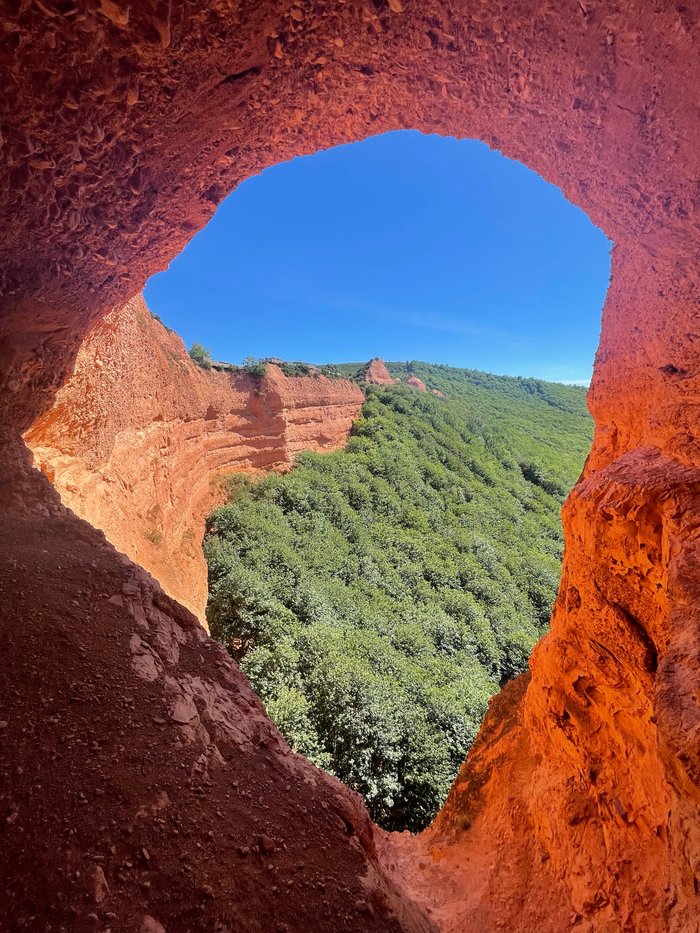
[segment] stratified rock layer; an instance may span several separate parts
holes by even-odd
[[[78,352],[73,374],[59,392],[53,405],[24,436],[39,466],[75,513],[103,531],[115,546],[153,574],[169,594],[203,619],[207,595],[206,566],[201,548],[205,515],[225,498],[225,474],[232,471],[286,470],[300,450],[330,451],[343,445],[365,398],[359,387],[350,381],[320,376],[286,377],[277,366],[269,365],[264,377],[198,368],[190,359],[179,337],[169,331],[150,314],[141,297],[109,313],[93,330]]]
[[[698,344],[700,28],[695,4],[540,0],[406,0],[209,3],[97,0],[11,0],[0,9],[1,151],[0,347],[3,439],[0,486],[3,507],[1,633],[10,658],[0,671],[3,836],[1,929],[82,929],[102,927],[180,931],[195,929],[390,929],[398,900],[360,895],[366,871],[388,892],[387,873],[427,907],[444,930],[521,933],[697,933],[700,913],[699,804],[700,668],[698,538],[700,372]],[[240,682],[220,673],[229,662],[193,630],[179,658],[160,657],[183,610],[147,592],[133,607],[109,599],[133,595],[131,573],[95,530],[52,508],[45,478],[28,472],[19,436],[49,409],[94,322],[139,293],[148,276],[168,263],[237,183],[274,162],[401,126],[483,140],[553,181],[614,240],[612,272],[590,398],[597,433],[584,476],[565,507],[565,571],[551,630],[532,657],[531,673],[500,694],[439,818],[424,837],[382,842],[383,863],[319,809],[312,782],[290,783],[283,751],[262,725],[259,744],[225,738],[255,715]],[[263,861],[238,863],[225,848],[207,849],[219,830],[275,837],[282,818],[300,841],[278,882]],[[182,794],[172,822],[161,816],[136,824],[160,785]],[[190,746],[180,728],[196,718],[209,727]],[[394,920],[404,930],[417,929],[414,912]],[[246,782],[231,783],[235,768],[247,770]]]

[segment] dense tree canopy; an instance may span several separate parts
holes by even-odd
[[[415,372],[429,387],[445,392],[445,400],[404,386],[368,387],[366,401],[345,450],[330,454],[302,453],[293,472],[256,481],[242,476],[232,477],[229,503],[211,515],[205,545],[210,577],[209,623],[237,659],[292,746],[363,794],[373,818],[388,829],[422,829],[436,812],[479,727],[488,699],[504,682],[525,669],[533,645],[546,628],[560,573],[562,541],[559,513],[561,501],[579,473],[591,441],[592,424],[586,410],[584,391],[576,388],[414,363],[389,366],[395,376]]]

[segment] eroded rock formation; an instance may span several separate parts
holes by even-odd
[[[397,381],[390,374],[384,362],[379,358],[372,358],[366,368],[364,378],[367,383],[380,385],[391,384]]]
[[[203,620],[207,594],[206,566],[201,548],[205,515],[225,498],[225,475],[231,471],[286,470],[300,450],[330,451],[343,445],[364,398],[361,389],[351,381],[320,376],[288,377],[272,364],[261,379],[242,373],[201,369],[191,361],[180,338],[154,319],[140,296],[113,310],[93,330],[79,350],[73,374],[57,394],[54,404],[24,435],[36,462],[75,513],[104,531],[109,541],[155,576],[166,591]]]
[[[699,928],[698,764],[700,727],[697,527],[699,376],[697,336],[699,245],[697,88],[700,84],[698,13],[693,3],[604,2],[405,0],[211,3],[93,0],[12,0],[0,10],[2,94],[1,282],[0,357],[2,364],[2,635],[9,661],[0,670],[4,904],[0,929],[117,929],[284,929],[419,929],[413,897],[429,908],[442,930],[691,933]],[[288,757],[231,664],[173,603],[107,546],[99,533],[62,510],[41,474],[29,470],[19,436],[49,409],[94,322],[133,296],[177,252],[239,181],[279,160],[400,126],[484,140],[558,184],[614,241],[612,272],[590,400],[597,433],[585,473],[565,508],[566,565],[551,632],[533,655],[530,673],[500,694],[440,817],[423,838],[382,840],[380,862],[368,845],[365,818],[345,815],[353,795],[327,785],[310,768],[289,780]],[[262,835],[288,847],[277,872]],[[177,803],[167,816],[158,810],[160,788]]]
[[[374,831],[360,798],[289,750],[228,653],[206,635],[194,616],[163,593],[156,581],[106,542],[103,535],[63,506],[43,475],[31,468],[29,454],[8,443],[0,447],[0,467],[13,481],[0,484],[4,556],[0,569],[0,617],[4,658],[0,670],[0,793],[2,846],[0,931],[51,929],[82,933],[108,929],[142,933],[205,930],[300,930],[435,933],[435,928],[400,894],[378,864]]]
[[[412,372],[406,379],[406,385],[408,385],[420,392],[426,392],[427,390],[425,383]]]

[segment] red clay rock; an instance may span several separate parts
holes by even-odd
[[[365,371],[364,379],[366,383],[382,385],[387,384],[392,384],[398,381],[391,376],[384,362],[379,358],[373,358],[368,364]]]
[[[406,385],[410,386],[420,392],[426,392],[427,390],[426,384],[413,373],[408,376],[405,382]]]
[[[0,491],[3,509],[0,616],[6,663],[0,667],[2,719],[0,802],[4,815],[0,929],[94,929],[89,871],[103,851],[115,929],[138,929],[146,915],[173,933],[200,928],[378,929],[416,929],[408,897],[360,915],[366,877],[387,891],[386,871],[429,906],[443,930],[521,933],[690,933],[698,928],[700,671],[698,537],[700,371],[697,342],[700,254],[697,185],[700,169],[696,99],[700,78],[700,40],[696,5],[689,3],[442,0],[360,3],[213,3],[13,0],[0,10],[1,131],[0,361],[3,443]],[[532,657],[530,674],[499,695],[440,817],[424,837],[388,840],[381,865],[354,843],[372,829],[350,836],[317,808],[314,782],[289,781],[285,754],[229,661],[163,597],[149,620],[155,596],[133,600],[131,573],[97,531],[60,511],[40,474],[28,472],[18,437],[49,409],[94,322],[138,293],[149,275],[165,266],[239,182],[277,161],[399,127],[483,140],[556,184],[614,240],[612,272],[590,397],[597,432],[584,477],[565,506],[566,564],[551,631]],[[265,833],[276,839],[288,823],[300,837],[287,866],[300,886],[281,899],[252,856],[238,862],[237,850]],[[151,854],[149,906],[127,841],[132,834]],[[172,724],[167,715],[175,696],[198,714],[193,726]],[[174,818],[150,816],[159,789],[166,787]],[[337,788],[341,809],[355,798]]]
[[[73,374],[58,393],[53,405],[24,436],[38,465],[74,512],[105,532],[109,541],[155,576],[167,592],[203,620],[207,593],[206,566],[201,548],[205,515],[225,498],[225,476],[229,471],[257,472],[289,469],[300,450],[330,451],[342,446],[363,402],[363,393],[352,381],[319,376],[286,378],[278,367],[271,364],[262,380],[245,374],[202,370],[191,361],[180,338],[152,317],[141,297],[108,314],[92,331],[78,353]]]

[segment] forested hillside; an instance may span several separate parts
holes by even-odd
[[[374,819],[389,829],[421,829],[435,814],[478,729],[489,698],[503,682],[525,669],[530,651],[547,626],[559,576],[562,542],[558,508],[582,467],[593,434],[583,389],[418,363],[388,364],[393,376],[403,378],[411,371],[446,399],[401,385],[368,386],[366,402],[345,450],[330,454],[301,454],[292,473],[255,480],[241,476],[232,477],[230,502],[211,515],[205,545],[210,581],[208,616],[213,634],[229,646],[291,745],[362,793]]]

